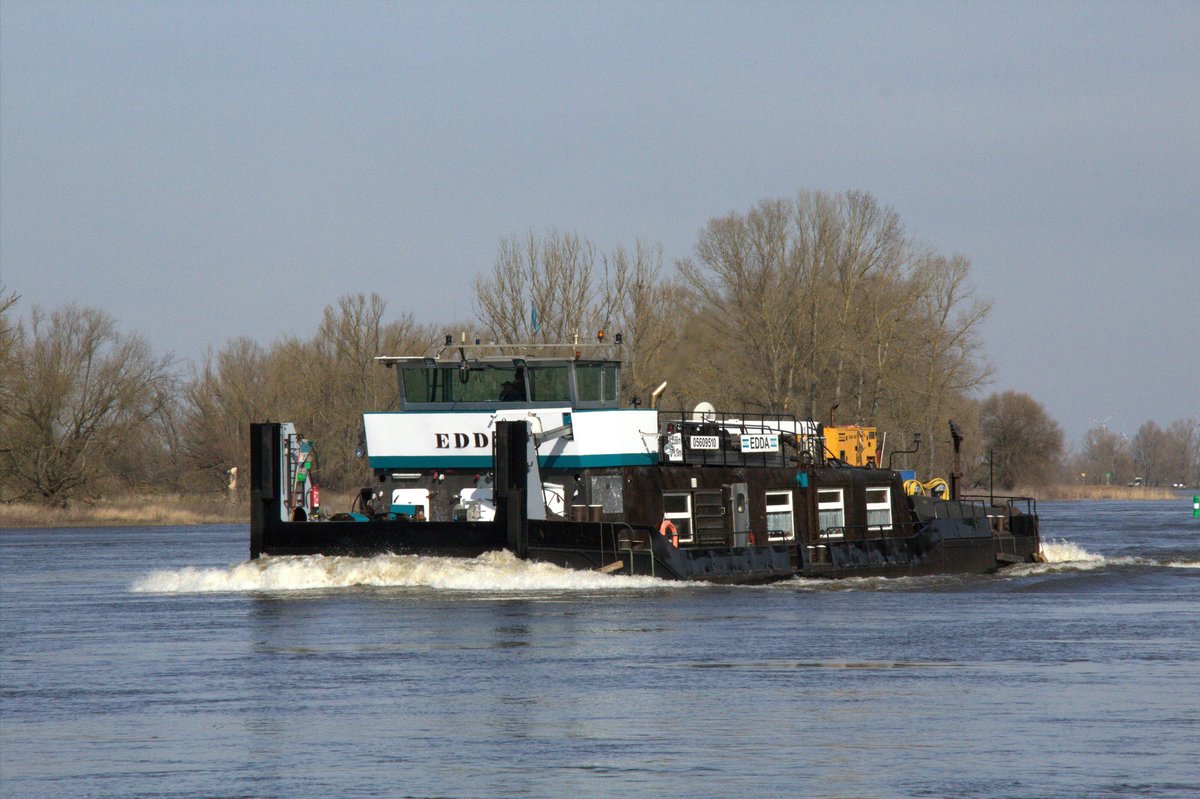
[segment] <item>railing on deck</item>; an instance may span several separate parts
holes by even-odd
[[[890,526],[870,525],[860,525],[846,526],[822,529],[813,540],[807,543],[823,543],[847,541],[855,541],[859,542],[907,538],[913,535],[912,525],[901,521]]]
[[[712,412],[681,412],[676,416],[659,412],[660,438],[662,443],[661,462],[667,464],[729,466],[783,466],[799,463],[809,465],[823,463],[823,443],[813,423],[799,421],[791,414],[746,413],[732,414]],[[778,448],[773,451],[742,451],[742,436],[776,437]]]
[[[997,532],[1007,532],[1013,535],[1024,536],[1037,535],[1039,530],[1036,498],[1020,496],[972,495],[965,495],[960,499],[982,506]]]

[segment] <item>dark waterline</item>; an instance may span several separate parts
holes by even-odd
[[[500,558],[484,562],[318,559],[245,565],[245,526],[0,532],[0,796],[9,797],[106,796],[582,796],[1043,797],[1200,796],[1200,528],[1187,503],[1047,503],[1043,527],[1060,562],[989,577],[785,583],[763,588],[685,586],[566,573]]]

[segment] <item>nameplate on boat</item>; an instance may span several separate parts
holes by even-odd
[[[667,435],[663,448],[667,461],[678,462],[683,462],[683,450],[682,433],[675,432]]]
[[[777,434],[757,434],[753,435],[740,435],[740,448],[742,453],[756,453],[779,452],[779,438]]]
[[[716,450],[720,449],[720,442],[718,436],[701,435],[694,435],[689,437],[689,445],[692,450]]]

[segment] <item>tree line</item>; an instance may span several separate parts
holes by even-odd
[[[427,354],[460,329],[487,341],[557,344],[600,330],[623,333],[624,395],[644,402],[664,379],[669,386],[659,406],[684,412],[705,400],[726,411],[786,413],[827,423],[863,423],[887,432],[887,450],[903,450],[918,432],[922,446],[892,464],[930,476],[950,469],[950,421],[965,433],[964,460],[968,482],[1006,487],[1057,480],[1065,463],[1062,431],[1034,398],[1013,391],[977,398],[991,377],[979,333],[991,306],[973,293],[968,258],[942,255],[906,235],[898,215],[866,193],[804,192],[710,220],[698,233],[692,255],[665,269],[662,248],[640,241],[605,252],[575,232],[530,233],[501,240],[493,267],[475,278],[472,320],[417,324],[407,309],[390,319],[379,295],[349,294],[328,307],[311,337],[284,337],[267,346],[246,338],[234,338],[186,369],[169,356],[155,356],[143,337],[121,331],[103,310],[73,305],[16,318],[17,296],[0,288],[0,501],[32,500],[59,505],[126,490],[221,491],[247,471],[249,422],[288,419],[318,444],[321,483],[334,490],[352,490],[370,478],[359,450],[362,411],[395,407],[395,373],[373,363],[379,354]],[[1128,456],[1148,477],[1175,471],[1194,482],[1197,474],[1196,422],[1151,428]],[[1078,464],[1109,458],[1118,470],[1104,435],[1090,433]]]
[[[1080,451],[1072,456],[1065,465],[1066,479],[1086,485],[1131,485],[1200,487],[1200,420],[1189,418],[1172,421],[1165,429],[1152,420],[1143,423],[1132,438],[1108,428],[1106,424],[1097,425],[1086,433]]]

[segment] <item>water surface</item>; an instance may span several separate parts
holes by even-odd
[[[0,795],[7,797],[116,796],[713,797],[1194,797],[1200,794],[1200,526],[1184,498],[1175,503],[1049,503],[1041,506],[1050,562],[992,576],[788,582],[757,588],[678,584],[567,571],[496,554],[473,560],[422,558],[270,558],[248,563],[246,526],[0,531]]]

